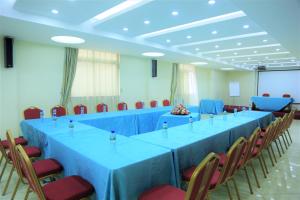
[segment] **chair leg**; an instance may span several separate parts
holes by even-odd
[[[280,137],[278,137],[279,144],[281,148],[282,152],[283,155],[285,153],[281,142]]]
[[[286,132],[285,133],[284,131],[283,136],[285,139],[287,146],[290,146],[290,144],[287,137]]]
[[[270,147],[275,163],[277,163],[277,161],[274,150],[271,142]]]
[[[280,157],[282,157],[278,144],[276,139],[275,138],[274,142],[276,146],[279,156]]]
[[[2,197],[3,196],[5,195],[9,184],[14,170],[14,169],[13,165],[10,171],[9,176],[7,180],[6,184],[2,193]]]
[[[5,156],[1,155],[0,163],[0,167],[1,167],[2,161],[4,157]]]
[[[251,194],[253,194],[253,192],[250,180],[247,170],[246,166],[244,166],[243,169],[244,169],[246,178],[248,183],[249,189]]]
[[[240,196],[238,188],[235,180],[233,176],[232,179],[234,186],[237,196],[238,200],[242,199],[240,197]]]
[[[7,165],[8,161],[5,161],[5,163],[0,175],[0,182],[2,178]]]
[[[252,162],[251,160],[250,163],[249,163],[251,168],[252,168],[253,173],[256,181],[257,187],[260,188],[260,186],[256,172]]]
[[[263,165],[260,155],[258,158],[262,171],[265,178],[267,178],[267,177],[264,166]]]
[[[230,190],[228,183],[228,181],[225,183],[228,194],[230,200],[232,200],[232,198]]]
[[[292,142],[293,142],[289,131],[287,128],[287,133],[292,144]]]
[[[30,186],[28,186],[26,192],[24,199],[25,200],[27,200],[30,192]]]
[[[288,149],[287,143],[284,136],[284,132],[283,134],[282,132],[281,137],[282,138],[286,149]]]
[[[271,161],[272,166],[275,166],[274,162],[272,158],[271,152],[270,151],[269,146],[265,149],[267,149],[268,154]]]
[[[17,190],[21,181],[21,178],[19,177],[14,189],[13,193],[11,197],[11,200],[14,200]]]
[[[269,171],[265,161],[265,159],[263,155],[263,151],[260,155],[260,157],[261,157],[266,170],[266,173],[269,174]]]

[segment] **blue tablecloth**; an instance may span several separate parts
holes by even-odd
[[[119,135],[114,143],[109,140],[109,132],[92,127],[78,122],[74,122],[75,127],[72,129],[68,128],[68,120],[64,118],[60,118],[55,123],[52,119],[34,120],[28,120],[21,122],[21,127],[25,138],[29,139],[30,144],[42,148],[46,158],[55,158],[64,166],[64,175],[80,175],[92,184],[96,191],[96,198],[100,200],[105,199],[129,199],[127,200],[137,199],[138,195],[144,191],[154,186],[164,184],[171,184],[175,185],[174,165],[172,155],[170,150],[137,140]]]
[[[221,100],[214,100],[208,99],[204,99],[200,101],[199,109],[200,113],[205,114],[218,114],[222,112],[223,112],[224,104],[225,103]]]
[[[172,127],[181,125],[189,123],[189,118],[192,117],[194,122],[199,120],[199,113],[191,113],[188,115],[173,115],[169,112],[160,116],[159,119],[157,123],[156,130],[162,129],[163,123],[166,121],[169,128]]]
[[[255,104],[256,108],[261,109],[259,110],[272,111],[279,111],[283,109],[287,106],[294,101],[293,98],[279,98],[269,97],[265,97],[253,96],[255,97],[251,97],[251,101]]]
[[[207,154],[211,152],[226,152],[230,146],[234,143],[235,140],[242,136],[249,137],[256,127],[261,125],[261,120],[269,119],[269,123],[272,121],[273,117],[264,117],[273,114],[268,112],[260,112],[246,111],[242,113],[238,113],[236,117],[232,114],[226,115],[226,117],[222,116],[218,116],[212,119],[202,120],[193,123],[193,125],[188,124],[170,128],[167,130],[160,130],[131,137],[133,138],[154,144],[172,150],[175,167],[176,181],[178,187],[181,183],[181,171],[193,165],[198,165]]]

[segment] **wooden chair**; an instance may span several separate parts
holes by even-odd
[[[77,115],[83,114],[87,114],[87,106],[83,105],[84,104],[80,104],[75,106],[74,107],[74,114]]]
[[[150,107],[153,108],[157,107],[157,101],[156,100],[152,100],[151,102],[150,100]]]
[[[24,118],[25,120],[34,119],[38,119],[42,116],[40,116],[42,111],[40,108],[36,107],[32,107],[34,106],[30,107],[24,110],[23,115],[24,113]]]
[[[270,94],[268,93],[263,93],[263,95],[261,96],[266,97],[270,97]]]
[[[18,145],[17,148],[17,152],[24,174],[27,180],[30,187],[26,194],[25,199],[28,199],[29,192],[33,191],[37,195],[38,199],[42,200],[53,199],[60,199],[77,200],[85,198],[93,194],[94,190],[93,186],[88,182],[79,176],[71,176],[56,180],[56,181],[46,184],[42,186],[41,185],[33,166],[29,158],[26,153],[22,147]]]
[[[135,105],[136,109],[143,109],[144,107],[144,102],[140,101],[136,102]]]
[[[218,156],[214,153],[209,153],[195,169],[192,175],[191,174],[190,184],[189,184],[186,192],[173,186],[168,185],[164,185],[158,186],[144,192],[139,196],[139,200],[202,200],[207,199],[208,193],[209,188],[212,177],[218,166],[219,160]]]
[[[117,107],[118,111],[128,110],[128,108],[127,103],[123,102],[119,102],[121,103],[118,103]]]
[[[168,99],[164,99],[166,100],[163,100],[162,104],[164,105],[162,106],[170,106],[170,101]]]
[[[67,114],[66,108],[60,105],[56,105],[55,107],[51,108],[50,112],[51,116],[55,116],[54,115],[57,117],[64,116]]]
[[[96,111],[99,112],[108,112],[108,108],[107,104],[101,103],[96,106]]]

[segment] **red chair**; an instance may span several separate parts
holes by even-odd
[[[24,118],[25,120],[34,119],[38,119],[42,116],[39,115],[41,115],[41,111],[42,111],[40,108],[36,107],[31,107],[27,108],[26,110],[24,110],[23,114],[24,112]]]
[[[225,184],[228,189],[228,194],[231,200],[231,198],[230,189],[229,191],[228,180],[232,180],[234,184],[235,190],[237,194],[238,199],[240,199],[239,191],[234,178],[233,176],[236,171],[237,170],[239,161],[240,161],[246,146],[246,140],[242,137],[241,137],[232,145],[226,155],[227,157],[222,168],[220,165],[220,169],[216,170],[215,171],[212,178],[210,183],[209,190],[213,190],[218,186],[216,185]],[[194,166],[184,171],[182,175],[183,180],[187,182],[190,182],[192,175],[196,168]]]
[[[150,100],[150,107],[153,108],[157,107],[157,101],[156,100],[152,100],[151,102]]]
[[[127,110],[128,110],[127,104],[124,102],[120,102],[122,103],[118,103],[117,107],[118,111]]]
[[[85,198],[93,194],[94,190],[93,186],[88,182],[79,176],[71,176],[60,179],[41,186],[40,182],[34,169],[34,167],[24,150],[21,146],[17,146],[17,153],[25,176],[28,182],[29,186],[30,186],[25,198],[27,198],[29,192],[32,191],[37,195],[38,199],[45,200],[76,200]]]
[[[168,99],[164,99],[166,100],[163,100],[162,104],[163,102],[163,106],[170,106],[170,101]]]
[[[291,98],[291,95],[289,94],[283,94],[283,98]]]
[[[58,105],[56,106],[52,108],[51,108],[50,112],[51,116],[54,116],[54,112],[56,115],[56,117],[65,116],[67,113],[66,109],[64,109],[66,108],[60,105]]]
[[[52,159],[48,159],[44,160],[40,160],[36,161],[33,163],[33,167],[37,176],[40,180],[42,180],[46,178],[53,177],[62,171],[63,167],[56,160]],[[16,169],[19,178],[15,186],[11,199],[14,199],[16,193],[19,185],[22,180],[23,183],[27,183],[24,180],[24,175],[21,168],[19,159],[17,155],[16,149],[16,145],[12,137],[11,131],[7,131],[6,136],[7,134],[7,140],[9,144],[9,148],[12,160],[13,168],[11,169]],[[12,171],[4,188],[2,195],[6,195],[5,194],[9,185],[11,176],[13,172],[14,171]],[[25,149],[20,145],[23,150]]]
[[[140,101],[136,102],[135,105],[136,109],[143,109],[144,107],[144,102]]]
[[[209,183],[211,182],[212,177],[218,166],[219,160],[218,156],[214,153],[209,153],[206,157],[198,166],[194,171],[192,175],[186,192],[173,186],[169,185],[163,185],[155,187],[149,190],[144,192],[139,196],[139,200],[202,200],[207,199],[209,187]]]
[[[261,96],[266,97],[270,97],[270,94],[268,93],[263,93],[263,95]]]
[[[74,106],[74,112],[76,115],[85,114],[87,114],[87,107],[85,105],[81,104]],[[83,110],[83,113],[82,112]]]
[[[96,107],[96,111],[99,112],[108,112],[108,108],[107,104],[101,103],[102,104],[98,104]]]

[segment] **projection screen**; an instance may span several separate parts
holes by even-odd
[[[258,96],[260,96],[264,93],[269,93],[271,97],[282,97],[282,95],[286,93],[291,95],[292,98],[294,98],[294,103],[300,103],[300,70],[288,70],[284,71],[265,71],[259,72],[258,77]]]

